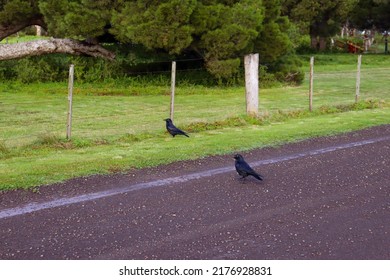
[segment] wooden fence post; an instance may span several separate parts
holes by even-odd
[[[361,65],[362,55],[358,55],[357,73],[356,84],[355,102],[356,103],[358,102],[360,93],[360,81],[361,69]]]
[[[67,130],[66,137],[69,141],[71,138],[72,118],[72,109],[73,93],[74,73],[74,66],[72,63],[70,66],[69,72],[68,91],[68,105],[67,124]]]
[[[171,77],[171,92],[170,109],[170,117],[173,121],[174,117],[174,107],[175,89],[176,71],[176,62],[174,61],[172,62]]]
[[[258,75],[259,63],[259,53],[255,54],[249,54],[244,57],[245,73],[245,78],[246,100],[246,109],[247,115],[254,116],[258,115],[259,91],[259,79]]]
[[[311,57],[310,60],[310,73],[309,96],[309,111],[311,112],[313,108],[313,97],[314,79],[314,57]]]

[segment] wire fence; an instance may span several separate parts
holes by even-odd
[[[132,90],[131,86],[121,88],[124,94],[105,95],[103,88],[101,94],[74,94],[73,105],[72,135],[76,141],[101,141],[142,134],[163,134],[165,130],[163,119],[169,116],[170,99],[169,95],[170,83],[160,87],[167,94],[153,95],[146,94],[153,86],[145,87],[139,95],[126,94]],[[25,146],[47,141],[53,138],[65,138],[67,121],[68,106],[66,90],[66,84],[64,90],[58,93],[44,94],[25,93],[17,88],[2,91],[0,101],[0,146],[11,148]],[[199,122],[214,122],[245,114],[245,90],[243,86],[213,88],[199,87],[180,83],[180,76],[185,70],[178,70],[176,84],[175,117],[181,126]],[[352,104],[355,100],[356,78],[356,67],[339,70],[322,70],[320,66],[314,72],[313,110],[322,106],[331,106],[343,104]],[[259,114],[271,114],[276,111],[308,110],[309,76],[307,72],[303,84],[295,87],[279,87],[260,90],[259,109]],[[360,100],[370,99],[388,102],[390,98],[389,79],[390,67],[363,66],[361,72]],[[38,93],[41,85],[38,84],[33,86]],[[162,73],[170,74],[170,70]],[[75,90],[79,86],[76,81]]]

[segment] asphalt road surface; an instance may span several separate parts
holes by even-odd
[[[13,191],[0,194],[0,259],[276,259],[390,259],[390,124],[339,136],[319,138],[274,148],[258,149],[242,153],[249,164],[266,178],[262,183],[251,177],[242,183],[234,169],[233,155],[209,157],[193,161],[188,161],[108,176],[94,176],[74,179],[63,183],[40,188],[40,194],[29,191]]]

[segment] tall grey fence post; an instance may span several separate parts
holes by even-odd
[[[360,93],[360,81],[361,71],[361,67],[362,55],[358,55],[357,73],[356,84],[355,102],[358,102]]]
[[[170,117],[173,121],[174,115],[174,107],[175,89],[176,71],[176,62],[174,61],[172,62],[171,79],[171,92],[170,109]]]
[[[258,75],[259,63],[259,53],[255,54],[249,54],[244,57],[245,75],[246,102],[246,109],[247,115],[254,116],[258,115],[259,91],[259,79]]]
[[[313,97],[314,79],[314,57],[311,57],[310,60],[310,74],[309,91],[309,111],[311,112],[313,108]]]
[[[68,105],[67,124],[67,130],[66,137],[69,141],[71,138],[72,118],[72,108],[73,94],[74,74],[74,66],[72,63],[70,66],[69,72],[68,91]]]

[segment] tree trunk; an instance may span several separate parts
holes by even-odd
[[[327,38],[323,37],[320,37],[319,40],[319,50],[322,51],[326,50],[327,42]]]
[[[38,25],[46,29],[46,25],[43,20],[42,16],[36,16],[34,17],[25,19],[20,22],[17,22],[10,25],[0,25],[0,41],[11,35],[16,33],[21,30],[22,30],[27,27],[34,25]]]
[[[11,44],[0,44],[0,60],[6,60],[26,57],[27,56],[35,56],[47,54],[60,53],[75,55],[85,55],[95,57],[99,57],[111,60],[115,59],[115,54],[98,45],[84,43],[80,41],[69,39],[50,39],[48,40],[41,40],[26,42]]]
[[[316,50],[320,49],[319,48],[319,44],[318,37],[313,35],[311,37],[311,48],[312,48]]]

